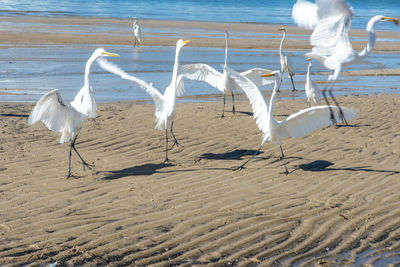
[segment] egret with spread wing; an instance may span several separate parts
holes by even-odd
[[[232,110],[235,114],[234,95],[233,90],[241,90],[240,86],[232,79],[229,76],[225,70],[221,73],[210,66],[206,64],[199,63],[195,64],[182,65],[181,72],[184,77],[193,80],[201,81],[206,82],[212,86],[216,88],[223,93],[223,108],[221,117],[224,117],[225,103],[225,94],[231,94],[233,107]],[[266,79],[262,78],[261,75],[269,71],[265,69],[259,68],[254,68],[249,70],[241,73],[250,79],[258,86],[265,85],[271,83]],[[225,55],[224,68],[228,65],[227,61],[228,53],[228,37],[229,35],[227,31],[225,31]]]
[[[396,18],[391,18],[380,15],[372,17],[369,21],[366,28],[368,35],[368,42],[366,47],[360,52],[354,51],[350,41],[349,34],[352,18],[354,14],[351,6],[344,0],[316,0],[316,4],[303,0],[297,0],[292,10],[292,18],[298,26],[314,30],[309,41],[314,47],[310,53],[306,54],[306,56],[320,61],[324,67],[332,71],[328,78],[328,84],[322,92],[327,103],[329,105],[326,95],[326,91],[328,91],[336,105],[340,108],[332,93],[333,86],[344,66],[349,65],[361,60],[370,54],[375,44],[376,38],[375,29],[377,22],[386,21],[394,22],[397,26],[400,21]],[[336,122],[333,111],[330,113],[332,122]],[[345,120],[342,112],[340,110],[340,118]]]
[[[171,122],[171,133],[174,139],[174,143],[172,147],[175,145],[180,145],[175,136],[173,130],[173,125],[176,112],[176,97],[183,93],[183,79],[181,75],[178,76],[179,64],[179,58],[181,53],[181,49],[191,40],[182,41],[184,40],[178,40],[176,46],[175,61],[172,74],[172,79],[170,85],[165,90],[163,95],[155,88],[150,84],[142,80],[128,74],[117,66],[105,60],[99,60],[98,63],[103,69],[119,76],[124,79],[129,80],[135,83],[143,89],[153,98],[155,105],[156,129],[161,130],[165,130],[165,138],[166,142],[165,153],[165,162],[170,161],[168,157],[168,123]]]
[[[133,28],[134,34],[134,47],[139,45],[141,41],[141,35],[142,35],[140,26],[136,17],[134,17],[133,20],[134,20],[132,28]]]
[[[105,56],[111,56],[115,57],[120,55],[106,52],[103,48],[97,48],[86,63],[84,85],[77,94],[74,99],[69,105],[63,101],[61,94],[57,89],[51,91],[45,94],[36,104],[29,116],[28,123],[30,125],[34,124],[39,121],[41,121],[46,125],[49,130],[56,131],[61,133],[60,143],[70,142],[69,159],[69,166],[67,178],[71,177],[71,158],[72,150],[74,150],[79,157],[84,166],[91,167],[88,163],[86,163],[76,149],[75,144],[77,138],[82,127],[88,118],[96,118],[96,105],[92,88],[89,79],[91,65],[99,58]]]
[[[284,160],[285,172],[288,174],[285,158],[281,144],[281,137],[301,137],[317,129],[330,125],[330,120],[328,116],[329,112],[329,106],[317,106],[305,109],[291,115],[282,121],[276,121],[273,117],[273,107],[278,87],[281,79],[280,75],[280,71],[276,71],[263,75],[265,77],[274,77],[274,88],[270,100],[269,107],[266,103],[263,96],[255,84],[251,82],[248,78],[227,67],[226,69],[231,77],[240,85],[248,98],[252,106],[253,114],[257,125],[264,135],[260,146],[256,153],[237,169],[242,169],[250,160],[256,156],[266,140],[267,140],[280,146],[283,162]],[[354,110],[346,108],[342,108],[345,114],[349,119],[355,118],[356,114]],[[338,107],[332,107],[335,117],[338,118]]]
[[[294,84],[293,77],[295,74],[290,60],[287,56],[283,51],[283,44],[286,38],[286,29],[283,27],[278,30],[283,32],[282,40],[281,40],[279,53],[280,53],[281,74],[281,80],[283,76],[283,72],[285,72],[291,80],[293,89],[292,90],[292,91],[296,91]]]
[[[308,102],[309,107],[311,107],[311,103],[313,103],[315,105],[321,105],[320,89],[319,88],[311,79],[310,76],[310,70],[312,65],[311,60],[310,58],[307,58],[308,64],[307,73],[306,77],[305,90]]]

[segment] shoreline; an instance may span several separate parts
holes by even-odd
[[[0,45],[9,45],[40,44],[44,45],[55,44],[93,44],[126,45],[132,44],[131,20],[114,18],[58,17],[4,17],[0,18],[4,22],[29,24],[15,30],[4,30],[0,36]],[[143,30],[143,46],[174,46],[177,39],[182,38],[191,39],[193,47],[212,47],[221,48],[225,47],[223,31],[227,30],[239,36],[230,40],[230,46],[234,48],[257,49],[275,49],[279,46],[281,33],[277,30],[283,25],[275,24],[245,23],[229,23],[211,22],[156,20],[140,20]],[[285,43],[285,50],[309,50],[311,47],[308,40],[311,31],[292,26],[285,26],[289,35]],[[400,32],[389,32],[377,31],[378,38],[374,49],[375,53],[393,53],[398,54],[400,50]],[[59,33],[51,27],[50,32],[41,32],[42,28],[47,28],[54,25],[60,25],[66,27],[71,33]],[[351,36],[359,38],[366,38],[365,30],[351,30]],[[70,28],[74,25],[85,25],[90,30],[96,29],[95,33],[80,33],[84,28]],[[359,50],[365,45],[365,41],[354,41],[353,45],[354,49]],[[186,30],[191,29],[213,31],[212,35],[205,33],[191,33]],[[379,38],[390,38],[394,42],[379,42]],[[170,29],[168,33],[159,29]],[[177,35],[181,37],[168,37],[168,35]],[[112,39],[106,34],[113,33]],[[265,34],[269,36],[257,36],[257,34]],[[239,37],[247,37],[252,38],[242,39]],[[23,28],[25,32],[21,35]],[[221,31],[220,34],[214,31]]]

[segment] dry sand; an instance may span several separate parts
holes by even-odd
[[[173,148],[170,152],[171,163],[164,164],[164,133],[154,129],[154,106],[137,102],[98,104],[98,118],[87,122],[78,138],[77,147],[84,158],[96,166],[91,170],[84,170],[74,155],[72,169],[77,179],[66,179],[69,146],[58,144],[59,136],[39,123],[31,127],[27,127],[27,118],[33,104],[15,103],[0,103],[0,111],[0,265],[33,265],[53,263],[75,265],[145,266],[194,265],[221,266],[258,266],[287,265],[304,262],[311,265],[338,266],[354,263],[360,253],[368,249],[379,252],[377,258],[384,259],[385,253],[394,252],[399,259],[400,251],[400,212],[399,183],[400,173],[399,150],[400,144],[399,95],[346,96],[338,98],[341,104],[359,109],[359,118],[354,120],[346,127],[326,127],[299,139],[283,139],[283,145],[290,174],[285,176],[278,146],[266,142],[261,152],[243,171],[231,171],[232,167],[240,165],[258,148],[262,137],[251,115],[251,107],[243,95],[237,97],[237,115],[229,114],[223,119],[219,118],[221,102],[179,103],[174,129],[178,139],[184,147]],[[276,101],[275,112],[279,120],[307,106],[305,100]]]

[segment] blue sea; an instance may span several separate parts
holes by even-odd
[[[125,18],[138,17],[144,19],[173,20],[180,20],[228,22],[268,23],[289,25],[293,24],[291,17],[291,9],[296,0],[212,0],[210,1],[202,0],[88,0],[84,1],[80,0],[36,0],[32,1],[22,0],[0,0],[0,15],[5,15],[24,16],[28,15],[51,16],[72,16]],[[400,16],[400,0],[348,0],[354,9],[355,15],[352,26],[355,28],[365,28],[367,21],[373,16],[378,14],[396,17]],[[379,30],[393,30],[391,26],[383,24],[379,26]]]

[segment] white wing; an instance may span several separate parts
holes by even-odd
[[[96,116],[96,104],[93,93],[93,89],[90,87],[88,88],[84,86],[80,90],[74,98],[74,100],[70,103],[71,105],[74,109],[91,118],[95,118]]]
[[[183,75],[179,75],[177,78],[177,96],[182,96],[185,90],[184,85]]]
[[[202,64],[198,63],[199,64],[190,64],[181,66],[181,74],[186,78],[191,79],[189,80],[194,80],[206,82],[219,90],[223,93],[224,91],[223,87],[222,74],[213,68],[206,64]]]
[[[140,79],[135,77],[128,74],[113,63],[109,62],[103,58],[98,58],[97,62],[101,68],[114,74],[121,77],[123,79],[129,80],[135,83],[140,87],[146,91],[153,99],[155,103],[156,107],[156,109],[161,108],[163,101],[163,97],[159,91],[150,84]]]
[[[323,127],[328,126],[332,124],[330,117],[330,112],[328,106],[316,106],[314,107],[308,108],[291,115],[283,121],[279,122],[279,135],[283,137],[301,137],[313,131]],[[343,112],[346,120],[350,120],[357,117],[356,111],[353,109],[342,107]],[[335,106],[331,106],[332,110],[333,110],[336,121],[340,121],[339,116],[339,109]]]
[[[292,18],[296,24],[300,27],[302,27],[308,29],[314,29],[316,25],[318,22],[318,9],[317,5],[308,1],[300,0],[298,0],[294,5],[292,9]]]
[[[337,16],[335,17],[329,17],[320,21],[320,22],[312,34],[310,40],[311,45],[315,46],[313,49],[313,53],[323,56],[329,56],[338,52],[342,54],[350,54],[354,52],[352,48],[351,43],[349,37],[349,31],[351,24],[351,18],[343,16]]]
[[[295,74],[293,70],[292,64],[291,61],[287,55],[284,56],[284,57],[286,72],[289,77],[293,77]]]
[[[84,122],[87,117],[73,109],[65,104],[58,90],[56,89],[45,94],[36,104],[29,116],[28,125],[32,125],[39,121],[41,121],[47,126],[49,130],[55,131],[63,133],[60,142],[63,143],[70,140],[73,136],[75,132],[77,126]]]
[[[274,81],[270,79],[264,77],[260,77],[264,74],[267,74],[272,72],[272,70],[265,69],[261,68],[255,68],[239,73],[241,74],[249,79],[258,87],[270,84],[272,84]]]
[[[320,21],[329,17],[342,16],[349,18],[352,18],[354,14],[353,9],[346,1],[347,0],[316,0],[317,5],[318,7],[317,11],[318,15],[318,18]]]
[[[292,15],[295,23],[302,27],[310,28],[314,29],[310,39],[310,42],[314,47],[311,54],[307,55],[320,61],[324,61],[322,57],[330,56],[336,53],[339,53],[344,56],[354,54],[349,37],[349,30],[351,26],[351,22],[353,15],[353,8],[344,0],[316,0],[316,4],[311,3],[303,0],[299,0],[293,7]]]
[[[226,66],[225,69],[231,78],[235,80],[235,81],[241,88],[245,93],[249,100],[252,107],[253,112],[253,116],[256,120],[256,123],[258,127],[264,134],[269,131],[269,111],[268,106],[265,101],[263,96],[255,84],[246,77]]]
[[[321,21],[330,17],[346,17],[351,19],[353,15],[353,10],[351,6],[344,0],[316,0],[316,4],[308,1],[302,0],[298,0],[295,4],[292,9],[292,18],[297,25],[304,28],[310,29],[314,29]]]

